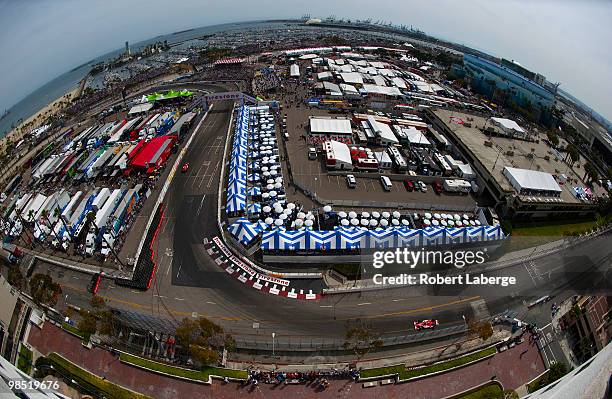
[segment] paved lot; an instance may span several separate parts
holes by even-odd
[[[345,176],[333,176],[328,173],[321,156],[316,160],[309,160],[307,156],[308,148],[313,146],[305,141],[302,137],[307,135],[308,123],[308,117],[318,115],[336,117],[345,115],[331,114],[326,111],[301,105],[299,108],[293,107],[284,110],[287,114],[287,129],[291,139],[286,142],[288,156],[294,179],[304,187],[315,193],[323,202],[340,201],[353,201],[391,203],[386,206],[376,206],[382,208],[397,208],[397,204],[404,204],[403,209],[434,209],[430,204],[435,204],[436,208],[442,210],[446,209],[451,210],[458,206],[468,209],[476,206],[476,202],[471,195],[466,196],[445,194],[437,195],[429,184],[427,192],[414,191],[409,193],[400,181],[393,181],[391,192],[384,191],[377,176],[365,178],[357,177],[357,187],[353,189],[347,188]],[[288,171],[285,167],[284,172]]]
[[[224,384],[215,380],[211,386],[183,381],[151,373],[121,363],[106,350],[96,348],[89,350],[82,346],[79,339],[67,333],[47,321],[42,329],[32,328],[28,342],[45,355],[51,352],[56,352],[93,373],[110,381],[155,398],[234,398],[246,395],[257,398],[348,398],[440,398],[460,392],[495,378],[507,389],[515,389],[534,378],[545,370],[543,361],[535,345],[528,340],[512,349],[497,354],[491,358],[457,370],[431,377],[407,383],[366,388],[347,380],[330,380],[330,387],[321,391],[315,384],[307,385],[283,385],[259,384],[256,388],[252,385],[245,387],[237,383]]]

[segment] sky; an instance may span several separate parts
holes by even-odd
[[[529,69],[542,74],[612,121],[612,50],[612,0],[471,0],[467,1],[445,0],[336,0],[280,1],[276,0],[234,1],[184,0],[174,2],[163,0],[0,0],[0,88],[0,110],[10,107],[30,93],[59,75],[100,55],[122,47],[126,40],[133,43],[159,35],[196,27],[241,21],[293,17],[309,14],[313,17],[335,16],[341,18],[384,20],[419,28],[429,34],[477,48],[494,55],[514,60]]]

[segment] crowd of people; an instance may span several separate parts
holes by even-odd
[[[360,377],[359,369],[347,368],[342,370],[334,369],[327,371],[293,372],[264,371],[250,367],[247,370],[249,375],[243,384],[256,386],[260,383],[273,384],[277,385],[284,384],[310,384],[324,390],[329,387],[329,379],[353,379],[356,383]],[[229,383],[229,378],[224,381]]]
[[[279,76],[273,71],[269,72],[265,72],[257,76],[253,80],[253,92],[257,94],[262,93],[266,93],[278,89],[281,85],[281,80]]]

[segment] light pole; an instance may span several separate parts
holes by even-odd
[[[273,347],[272,348],[272,357],[275,357],[275,332],[272,332]]]

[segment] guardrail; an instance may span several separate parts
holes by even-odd
[[[178,155],[168,176],[160,192],[145,228],[145,233],[139,243],[136,254],[134,258],[134,266],[132,269],[132,274],[134,272],[146,239],[146,233],[151,227],[152,222],[157,212],[157,210],[164,199],[168,189],[183,157],[197,133],[213,106],[211,104],[202,117],[185,145]]]
[[[242,350],[263,351],[272,351],[273,344],[276,352],[329,351],[347,350],[344,345],[346,341],[341,339],[328,339],[321,337],[314,338],[298,337],[289,337],[275,336],[274,344],[270,338],[262,336],[260,338],[251,336],[248,340],[240,337],[235,337],[237,348]],[[456,326],[422,332],[390,337],[381,337],[383,347],[388,347],[412,344],[452,336],[463,334],[467,333],[467,328],[464,323]]]

